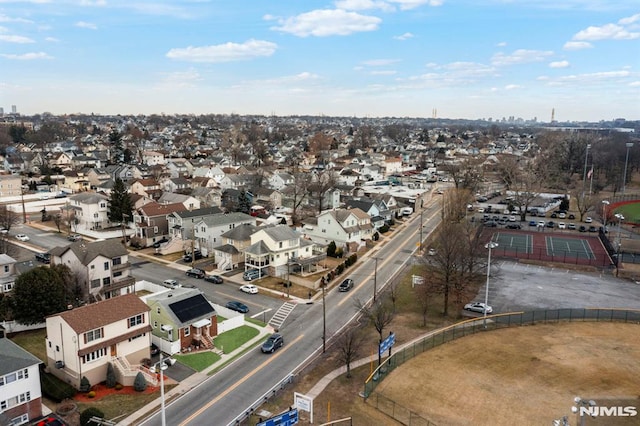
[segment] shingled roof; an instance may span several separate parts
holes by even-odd
[[[71,250],[83,265],[87,265],[97,257],[102,256],[111,259],[129,254],[127,250],[117,239],[115,239],[101,241],[89,242],[81,240],[64,247],[56,247],[50,250],[50,254],[53,256],[62,257],[67,251]]]
[[[50,316],[51,317],[60,316],[76,333],[80,334],[119,321],[129,318],[144,312],[148,312],[150,309],[139,297],[131,293],[81,307]]]

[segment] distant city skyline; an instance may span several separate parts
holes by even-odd
[[[23,116],[42,113],[161,114],[320,115],[370,117],[424,117],[501,120],[510,117],[549,122],[554,109],[556,121],[640,120],[640,9],[636,0],[528,0],[339,0],[331,1],[225,2],[210,0],[135,2],[100,0],[0,0],[0,103],[6,112],[12,104]]]

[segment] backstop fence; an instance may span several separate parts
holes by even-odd
[[[588,321],[607,322],[640,323],[640,310],[589,308],[587,309],[560,309],[509,313],[493,315],[471,319],[456,324],[436,331],[415,341],[405,345],[382,362],[365,381],[363,396],[367,402],[378,384],[395,369],[414,357],[426,351],[459,338],[484,331],[494,330],[516,326],[533,325],[538,323]],[[397,407],[403,418],[411,419],[411,415],[403,412],[408,411],[392,401],[384,404],[393,408],[390,415],[387,409],[381,410],[390,416]],[[416,418],[414,423],[406,423],[400,419],[396,419],[408,425],[426,424],[430,426],[430,423],[417,423],[423,421]],[[375,406],[381,406],[379,397],[376,393]]]

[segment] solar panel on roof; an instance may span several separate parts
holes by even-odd
[[[190,298],[169,304],[169,307],[174,313],[180,322],[184,323],[203,316],[206,314],[213,314],[214,310],[210,303],[205,299],[203,295],[197,295]]]

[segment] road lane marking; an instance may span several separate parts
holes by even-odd
[[[255,318],[254,319],[260,316],[260,315],[264,315],[269,312],[273,310],[272,308],[268,308],[251,316],[251,318]]]
[[[179,426],[185,426],[191,422],[202,413],[238,387],[278,357],[287,350],[285,349],[271,355],[265,362],[228,388],[192,414],[179,424]],[[290,343],[293,344],[302,339],[305,335],[301,335]]]

